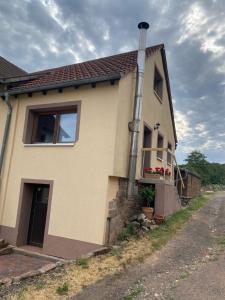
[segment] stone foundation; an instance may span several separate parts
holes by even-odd
[[[118,192],[117,193],[116,198],[110,201],[109,200],[108,215],[108,233],[107,244],[111,244],[115,242],[119,234],[126,224],[126,223],[130,217],[141,212],[141,203],[137,194],[131,198],[128,199],[126,195],[127,194],[127,190],[128,180],[123,178],[118,178],[119,184]]]

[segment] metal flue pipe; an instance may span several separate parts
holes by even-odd
[[[142,106],[142,98],[143,84],[145,64],[146,41],[147,33],[147,29],[149,28],[149,24],[145,22],[140,22],[138,26],[140,32],[139,39],[139,44],[137,60],[137,72],[136,89],[134,102],[133,121],[129,123],[129,129],[131,132],[131,137],[130,156],[129,163],[128,184],[128,188],[127,193],[129,197],[133,195],[135,182],[136,168],[138,149],[138,139],[140,130],[140,126]]]

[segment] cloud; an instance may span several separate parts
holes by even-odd
[[[190,137],[192,133],[192,129],[191,128],[190,123],[186,115],[180,111],[176,110],[175,111],[175,120],[177,131],[177,133],[178,139],[182,141],[188,137]]]
[[[12,1],[0,1],[0,15],[1,23],[0,40],[0,54],[14,63],[28,71],[34,71],[78,62],[137,48],[138,42],[138,36],[137,23],[144,20],[150,23],[147,44],[151,45],[163,42],[166,46],[167,59],[176,118],[176,126],[178,133],[179,141],[177,153],[181,163],[189,151],[196,149],[204,152],[210,160],[215,161],[225,162],[225,153],[223,149],[225,141],[224,129],[225,101],[225,35],[224,10],[225,0],[218,1],[206,0],[184,0],[180,1],[164,0],[141,1],[129,0],[120,1],[96,0],[75,1],[71,0],[16,0]]]

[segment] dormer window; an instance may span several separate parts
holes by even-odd
[[[161,100],[162,100],[163,94],[163,79],[158,70],[156,66],[155,68],[154,77],[154,91],[157,97]]]

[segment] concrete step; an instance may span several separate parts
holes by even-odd
[[[13,246],[8,245],[8,246],[5,247],[0,249],[0,257],[2,255],[11,254],[13,250]]]

